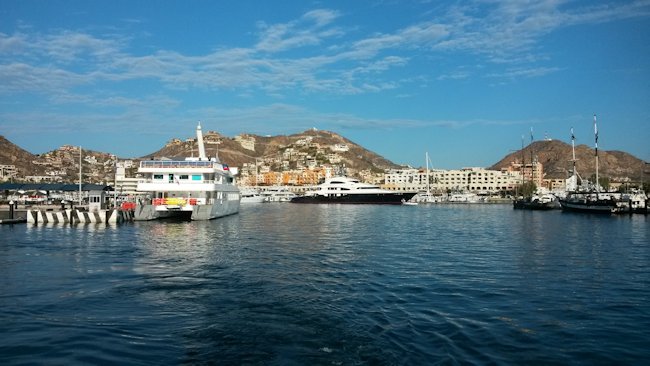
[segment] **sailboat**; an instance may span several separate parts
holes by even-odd
[[[600,193],[599,176],[598,151],[598,138],[597,119],[594,113],[595,156],[596,172],[596,181],[593,188],[585,191],[575,190],[568,193],[566,198],[559,201],[563,211],[607,214],[623,212],[628,209],[623,202],[614,197],[614,195],[606,192]],[[573,150],[573,166],[574,180],[577,175],[575,167],[575,144],[572,142]],[[572,132],[572,141],[575,139]]]
[[[539,210],[550,210],[556,208],[555,196],[548,194],[531,194],[530,196],[518,198],[513,201],[513,208],[516,209]],[[522,187],[523,189],[524,175],[523,171],[525,166],[523,135],[522,136],[522,163],[521,168]],[[531,179],[533,179],[533,173],[535,162],[534,154],[531,146]],[[531,126],[531,145],[532,147],[533,139],[533,131]]]
[[[425,153],[426,177],[426,191],[423,195],[422,192],[417,194],[415,200],[420,203],[436,203],[439,201],[431,193],[430,181],[429,166],[430,158],[429,160],[428,152]]]

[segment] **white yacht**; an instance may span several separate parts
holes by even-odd
[[[157,160],[141,161],[138,172],[143,177],[138,183],[136,190],[146,195],[135,205],[134,220],[150,220],[174,217],[195,220],[208,220],[237,213],[240,205],[240,193],[235,184],[234,178],[227,165],[223,164],[216,158],[208,158],[205,153],[200,123],[196,131],[199,154],[199,158],[187,158],[183,160]]]
[[[259,191],[256,189],[252,187],[240,187],[241,197],[241,203],[260,203],[265,202],[265,197],[261,195]]]
[[[264,202],[290,202],[293,198],[297,196],[295,193],[289,190],[285,187],[270,187],[263,190],[261,194],[264,198]]]
[[[452,203],[477,203],[480,201],[478,195],[474,193],[454,193],[449,196],[447,202]]]
[[[314,190],[308,191],[302,196],[297,196],[290,201],[293,203],[332,203],[355,204],[401,204],[410,200],[417,192],[401,192],[386,190],[371,184],[363,183],[356,179],[341,176],[332,178],[317,186]]]

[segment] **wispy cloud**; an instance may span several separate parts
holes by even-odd
[[[261,29],[260,40],[255,47],[256,50],[270,52],[279,52],[294,48],[306,46],[312,46],[320,44],[324,39],[337,36],[343,34],[340,30],[334,27],[327,27],[340,15],[336,11],[325,9],[317,9],[306,13],[299,19],[288,23],[268,25],[262,22],[258,23],[258,27]]]
[[[492,73],[485,75],[490,78],[509,79],[514,79],[525,78],[538,77],[546,75],[557,72],[561,70],[561,68],[555,67],[536,67],[532,68],[517,68],[509,69],[503,72],[497,73]]]
[[[68,30],[48,34],[30,33],[26,27],[11,35],[0,33],[0,94],[15,93],[41,93],[55,98],[63,91],[74,95],[74,88],[102,83],[119,83],[144,80],[156,83],[164,90],[232,90],[244,95],[257,92],[280,97],[285,93],[328,93],[342,95],[380,92],[399,88],[409,81],[431,74],[432,70],[417,68],[402,70],[409,75],[392,76],[392,71],[429,56],[461,55],[479,65],[487,63],[493,66],[485,71],[478,68],[439,72],[438,80],[459,80],[479,76],[508,80],[543,76],[561,70],[562,66],[552,65],[552,57],[540,47],[540,40],[546,35],[564,27],[639,17],[650,16],[650,0],[640,0],[623,4],[615,2],[609,4],[587,5],[561,0],[517,1],[477,0],[445,8],[437,7],[428,20],[417,22],[390,32],[374,33],[359,37],[358,30],[352,33],[336,22],[346,15],[332,9],[315,9],[285,23],[268,24],[261,22],[257,24],[258,38],[256,44],[227,48],[220,48],[202,55],[188,55],[175,50],[159,50],[145,55],[129,53],[130,36],[116,34],[100,35]],[[298,49],[309,49],[305,53],[288,52]]]

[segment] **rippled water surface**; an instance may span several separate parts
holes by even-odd
[[[242,206],[240,214],[207,222],[142,222],[113,226],[63,226],[1,225],[0,237],[0,364],[72,364],[76,363],[155,364],[323,364],[344,365],[369,364],[641,364],[650,362],[650,219],[641,215],[607,217],[550,212],[515,211],[507,205],[376,206],[262,204]]]

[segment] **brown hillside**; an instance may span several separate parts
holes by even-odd
[[[17,173],[19,176],[30,175],[40,175],[44,173],[45,169],[32,163],[36,160],[36,156],[21,148],[9,141],[4,136],[0,136],[0,164],[5,165],[14,165],[18,171]]]
[[[551,141],[536,141],[523,149],[523,158],[528,164],[531,160],[531,152],[543,165],[545,178],[566,178],[570,175],[572,168],[572,145],[556,140]],[[627,180],[638,181],[642,179],[645,163],[641,160],[627,153],[619,151],[607,151],[599,150],[599,174],[604,177],[608,177],[613,181],[623,182]],[[579,145],[575,147],[576,159],[576,168],[581,177],[588,178],[595,173],[595,150],[585,145]],[[513,162],[522,162],[522,149],[508,155],[488,169],[499,169],[507,167]]]
[[[311,137],[311,142],[323,147],[338,144],[346,144],[350,150],[346,152],[339,152],[346,167],[356,170],[370,169],[378,171],[389,168],[395,168],[400,166],[372,152],[333,132],[316,130],[308,130],[301,133],[286,136],[284,135],[269,137],[248,134],[244,136],[255,138],[255,151],[245,149],[233,138],[225,137],[215,132],[210,131],[204,135],[206,154],[212,156],[218,155],[221,161],[229,165],[242,167],[244,163],[254,163],[256,159],[264,159],[279,158],[287,149],[292,148],[296,151],[309,151],[309,147],[297,144],[299,141]],[[182,141],[176,139],[172,140],[160,150],[142,158],[147,159],[154,157],[180,158],[193,155],[197,157],[196,138],[192,138]]]

